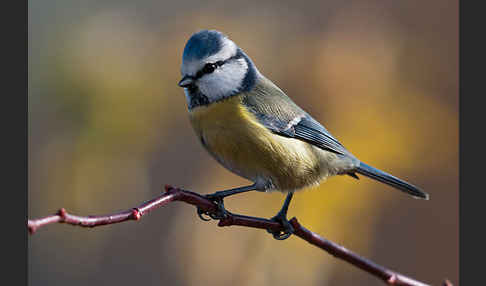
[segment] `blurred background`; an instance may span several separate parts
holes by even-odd
[[[262,72],[312,115],[361,160],[420,186],[432,196],[430,201],[415,200],[387,186],[365,178],[358,181],[345,176],[333,177],[319,187],[297,193],[289,209],[289,218],[295,215],[304,226],[380,264],[422,281],[438,285],[446,277],[458,286],[459,273],[458,266],[458,0],[394,1],[380,0],[358,1],[248,1],[231,3],[221,1],[76,1],[46,0],[29,2],[29,188],[28,199],[29,219],[51,214],[61,207],[79,215],[104,214],[133,207],[159,194],[166,183],[204,194],[249,183],[224,169],[209,156],[197,140],[189,123],[183,90],[177,86],[183,47],[191,34],[201,29],[217,29],[225,33],[247,52]],[[237,227],[219,228],[214,221],[204,222],[198,219],[194,207],[178,202],[151,213],[139,221],[88,229],[58,224],[43,228],[29,238],[29,285],[328,285],[382,285],[378,279],[341,261],[295,237],[277,242],[265,231]],[[277,212],[286,196],[280,193],[249,193],[226,199],[226,207],[233,212],[269,218]]]

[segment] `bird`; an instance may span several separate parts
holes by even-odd
[[[220,206],[221,214],[212,216],[219,219],[225,212],[223,199],[231,195],[252,191],[268,192],[277,191],[288,194],[282,207],[272,219],[282,225],[282,231],[272,232],[274,238],[281,240],[288,238],[294,231],[287,218],[287,211],[294,192],[322,183],[331,176],[344,175],[359,179],[358,174],[386,184],[416,198],[428,200],[430,196],[414,185],[362,162],[350,152],[320,123],[295,103],[275,84],[261,73],[247,54],[233,41],[220,31],[204,29],[192,34],[186,43],[182,55],[181,73],[182,77],[178,84],[184,90],[190,122],[201,144],[215,160],[230,171],[254,183],[250,185],[216,192],[205,196]]]

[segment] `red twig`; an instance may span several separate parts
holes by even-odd
[[[352,252],[344,247],[326,239],[300,225],[296,218],[294,218],[290,221],[295,230],[294,234],[314,245],[326,251],[336,257],[344,260],[380,278],[390,285],[428,285],[407,277],[390,270]]]
[[[450,281],[446,279],[443,283],[442,285],[445,286],[453,286],[453,285]]]
[[[38,219],[28,220],[28,230],[32,234],[40,227],[54,223],[65,223],[85,227],[92,227],[123,222],[129,220],[139,220],[142,216],[159,207],[166,205],[171,202],[178,201],[184,202],[199,207],[202,211],[215,214],[218,209],[217,205],[203,196],[196,193],[166,186],[166,192],[151,200],[145,202],[139,206],[131,209],[112,214],[99,216],[77,216],[69,213],[63,208],[53,215]],[[290,221],[295,230],[294,234],[302,239],[355,266],[381,279],[389,285],[423,286],[428,285],[388,269],[360,256],[341,246],[324,238],[300,225],[300,224],[294,216]],[[267,219],[228,213],[227,216],[219,221],[218,226],[240,226],[271,230],[273,232],[283,230],[279,223]],[[447,279],[443,284],[445,286],[453,286]]]
[[[157,208],[174,201],[182,201],[200,207],[203,211],[214,212],[218,209],[215,204],[199,194],[166,186],[166,192],[151,200],[145,202],[139,206],[131,209],[108,215],[94,216],[77,216],[69,213],[63,208],[53,215],[38,219],[28,220],[28,231],[32,234],[40,227],[54,223],[65,223],[85,227],[94,227],[102,225],[118,223],[130,220],[139,220],[141,216]]]

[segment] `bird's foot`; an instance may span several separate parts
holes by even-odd
[[[251,191],[256,189],[256,185],[254,183],[253,185],[235,188],[216,192],[211,194],[205,195],[206,198],[217,204],[218,208],[216,213],[213,212],[211,213],[204,211],[199,208],[197,210],[198,215],[201,219],[205,221],[209,221],[211,219],[204,218],[203,215],[209,216],[211,218],[215,220],[219,220],[223,219],[227,217],[229,213],[224,207],[223,199],[226,197],[245,192]]]
[[[284,240],[291,236],[294,232],[294,228],[293,227],[287,219],[286,216],[286,212],[284,212],[280,211],[277,215],[270,219],[271,220],[277,222],[281,224],[283,229],[275,232],[271,231],[267,229],[267,232],[271,233],[275,239],[280,240]]]
[[[215,212],[210,212],[204,211],[198,207],[197,209],[197,213],[200,219],[204,221],[208,221],[212,219],[215,220],[220,220],[225,218],[228,216],[228,212],[225,208],[223,198],[224,200],[225,195],[218,194],[218,192],[215,193],[206,195],[205,197],[210,200],[218,206],[218,210]],[[209,216],[211,218],[205,218],[203,215]]]

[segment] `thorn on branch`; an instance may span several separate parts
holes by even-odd
[[[170,190],[175,189],[170,185],[167,184],[164,186],[165,192],[169,192]]]
[[[133,208],[132,211],[132,217],[133,219],[138,221],[139,220],[141,219],[142,213],[137,209],[139,208]]]
[[[60,221],[58,222],[64,222],[64,219],[65,221],[67,210],[66,212],[65,208],[62,208],[58,210],[57,215],[61,216],[60,217]]]

